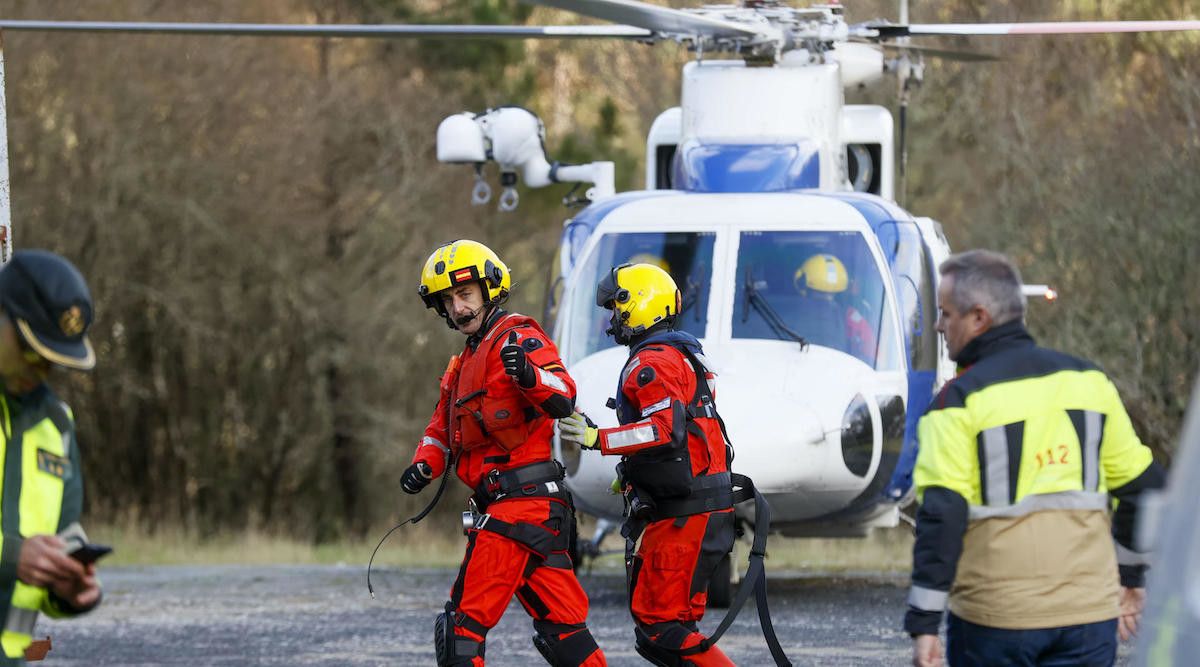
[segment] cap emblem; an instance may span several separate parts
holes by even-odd
[[[79,335],[83,332],[85,325],[82,311],[78,305],[73,305],[61,314],[59,320],[60,328],[65,335],[69,337],[74,337]]]

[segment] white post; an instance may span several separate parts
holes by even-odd
[[[6,95],[5,92],[4,77],[3,40],[0,33],[0,263],[6,263],[12,254],[11,206],[7,132]]]

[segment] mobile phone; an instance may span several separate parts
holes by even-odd
[[[84,564],[90,564],[107,555],[113,551],[112,547],[107,545],[91,543],[83,545],[69,553],[71,557]]]

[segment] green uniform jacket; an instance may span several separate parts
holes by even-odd
[[[3,457],[3,476],[0,482],[0,528],[4,537],[0,554],[0,617],[4,623],[0,638],[6,658],[0,664],[24,664],[24,650],[31,642],[37,617],[40,612],[56,618],[80,613],[45,589],[25,584],[17,579],[18,559],[24,536],[65,533],[83,534],[78,524],[82,504],[83,480],[73,421],[69,408],[46,386],[42,385],[21,399],[0,393],[0,425],[3,431],[0,447]]]

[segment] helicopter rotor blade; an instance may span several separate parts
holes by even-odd
[[[860,32],[860,28],[874,33],[877,38],[950,35],[977,36],[1097,34],[1148,32],[1167,32],[1200,30],[1200,21],[1193,20],[1175,21],[1077,21],[1010,23],[946,24],[922,24],[900,25],[885,23],[869,23],[856,26],[852,33],[858,36],[871,36]]]
[[[931,57],[949,60],[969,62],[986,62],[1002,60],[999,56],[979,52],[936,48],[927,47],[909,44],[902,44],[890,42],[879,42],[880,46],[885,49],[914,52]]]
[[[849,41],[866,44],[875,43],[884,49],[903,50],[945,60],[960,60],[966,62],[989,62],[1003,59],[999,56],[988,53],[973,52],[972,50],[947,49],[917,46],[917,44],[903,44],[896,42],[877,42],[873,40],[865,40],[859,37],[854,37]]]
[[[708,36],[718,38],[740,38],[745,39],[763,36],[763,32],[753,26],[686,11],[657,6],[635,0],[524,0],[529,3],[551,7],[594,18],[645,28],[659,33]]]
[[[488,25],[410,25],[388,24],[366,25],[186,23],[53,21],[29,20],[0,20],[0,30],[68,32],[120,33],[310,37],[441,38],[513,38],[524,39],[537,38],[550,39],[573,38],[617,38],[639,40],[653,40],[657,37],[647,29],[626,25],[592,26],[510,26]]]

